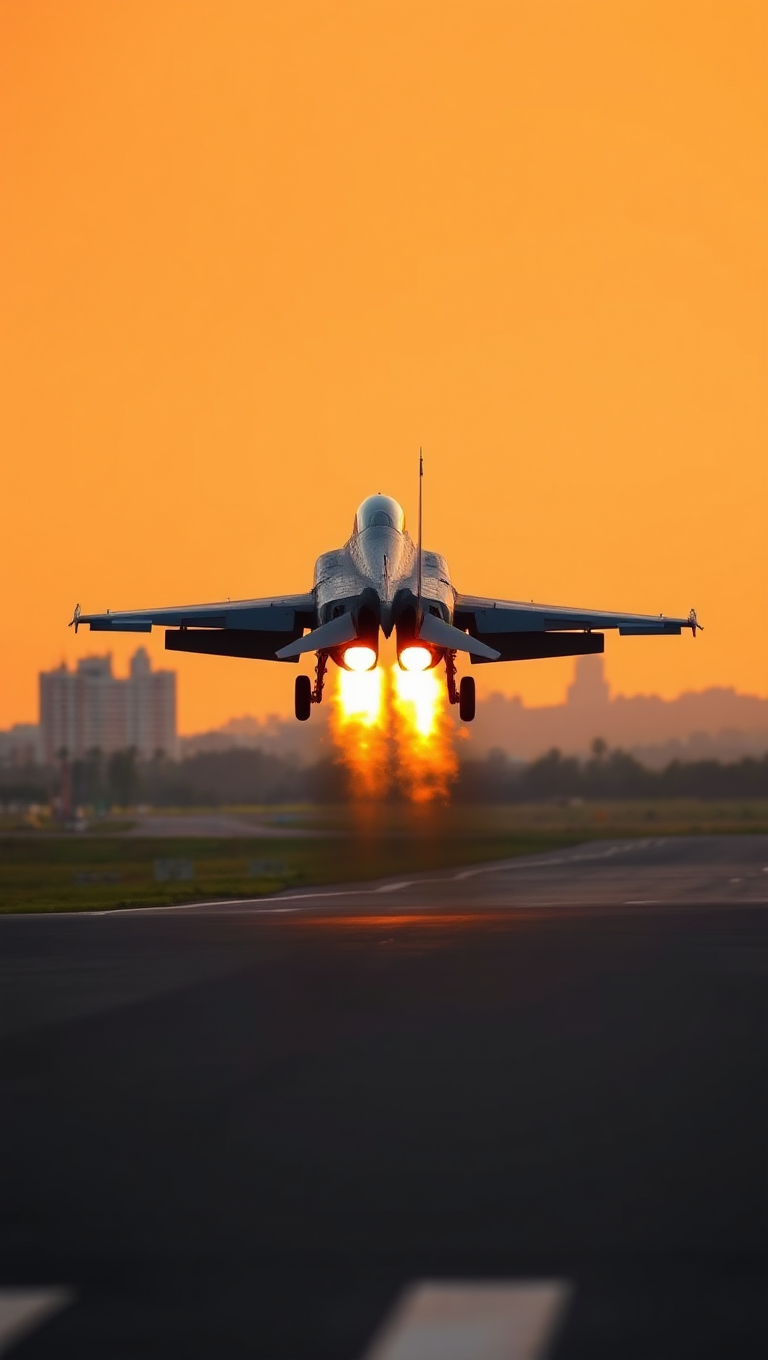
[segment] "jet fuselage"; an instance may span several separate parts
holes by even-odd
[[[351,612],[365,632],[380,627],[386,638],[401,627],[412,631],[415,627],[419,585],[417,548],[404,526],[403,514],[397,503],[383,496],[369,497],[358,510],[352,535],[342,548],[322,554],[316,561],[314,583],[319,622],[324,623]],[[451,623],[454,595],[446,561],[441,555],[422,551],[421,608]],[[386,516],[390,523],[374,522]]]

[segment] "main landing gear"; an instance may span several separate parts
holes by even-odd
[[[476,698],[475,679],[470,676],[463,676],[457,688],[456,681],[455,651],[448,651],[445,655],[446,674],[449,700],[452,705],[459,704],[459,715],[462,721],[469,723],[474,719],[476,710]]]
[[[295,682],[295,716],[300,721],[307,721],[311,713],[311,707],[313,703],[319,704],[322,700],[324,681],[328,658],[327,653],[318,651],[314,686],[309,676],[305,675],[297,676]]]
[[[295,716],[300,721],[305,721],[309,719],[311,713],[312,697],[312,684],[309,676],[299,674],[295,681]]]
[[[459,714],[462,721],[468,723],[474,720],[476,709],[476,693],[474,677],[466,676],[461,679],[459,690]]]
[[[445,655],[446,675],[449,701],[452,705],[458,704],[460,720],[467,723],[473,721],[476,711],[476,698],[475,679],[470,676],[464,676],[457,687],[456,680],[455,652],[448,651]],[[311,714],[312,705],[322,702],[325,675],[328,659],[327,653],[318,652],[314,686],[309,676],[303,675],[297,676],[295,682],[295,716],[300,721],[307,721]]]

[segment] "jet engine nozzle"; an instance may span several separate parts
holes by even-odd
[[[396,623],[397,656],[398,664],[402,670],[409,672],[423,672],[435,666],[440,658],[441,653],[430,645],[419,636],[415,609],[407,606],[401,613]]]
[[[334,661],[342,668],[352,672],[361,673],[374,670],[378,663],[379,637],[379,627],[378,620],[370,611],[363,608],[358,611],[357,622],[357,637],[336,650],[333,654]]]
[[[398,650],[398,662],[402,670],[409,672],[424,672],[436,664],[437,658],[428,647],[415,640]]]
[[[348,671],[360,673],[375,670],[378,660],[378,655],[376,647],[367,641],[359,641],[348,646],[338,654],[338,664]]]

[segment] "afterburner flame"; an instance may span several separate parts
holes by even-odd
[[[344,663],[352,672],[366,672],[372,670],[376,665],[377,656],[374,648],[364,645],[354,645],[347,648],[344,653]]]
[[[441,673],[433,671],[403,671],[397,665],[392,669],[398,780],[411,801],[422,803],[437,799],[446,801],[458,771],[458,761],[453,745],[453,731],[447,711],[446,695]]]
[[[412,802],[422,803],[449,797],[451,785],[457,774],[458,763],[453,744],[453,728],[448,713],[442,671],[403,671],[396,662],[388,671],[381,668],[360,673],[338,670],[332,715],[331,730],[341,759],[350,773],[353,798],[382,799],[395,787]]]
[[[401,720],[414,738],[424,742],[433,736],[437,728],[440,705],[444,700],[444,693],[435,672],[409,670],[404,672],[398,667],[393,669],[394,687],[394,707]]]
[[[340,755],[351,776],[353,796],[376,798],[381,796],[381,789],[388,787],[388,743],[383,720],[384,672],[379,668],[360,672],[339,669],[331,714],[331,731]]]

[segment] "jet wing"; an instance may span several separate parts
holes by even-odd
[[[314,626],[315,619],[315,604],[313,592],[307,594],[259,599],[221,602],[197,605],[154,608],[126,611],[110,611],[94,614],[83,614],[77,605],[70,627],[88,624],[92,631],[123,632],[150,632],[153,626],[188,628],[232,628],[271,631],[291,631],[299,621],[302,628]]]
[[[617,628],[621,636],[680,635],[683,628],[690,628],[694,636],[700,626],[693,609],[686,617],[656,616],[498,600],[461,594],[456,592],[453,623],[500,652],[500,660],[529,659],[540,657],[579,655],[604,651],[603,631]]]
[[[276,651],[302,635],[305,627],[313,627],[316,621],[315,595],[310,593],[260,599],[218,602],[206,604],[84,614],[77,605],[70,626],[88,625],[92,631],[111,633],[150,633],[153,627],[167,628],[165,643],[167,649],[181,651],[271,659],[276,659]]]

